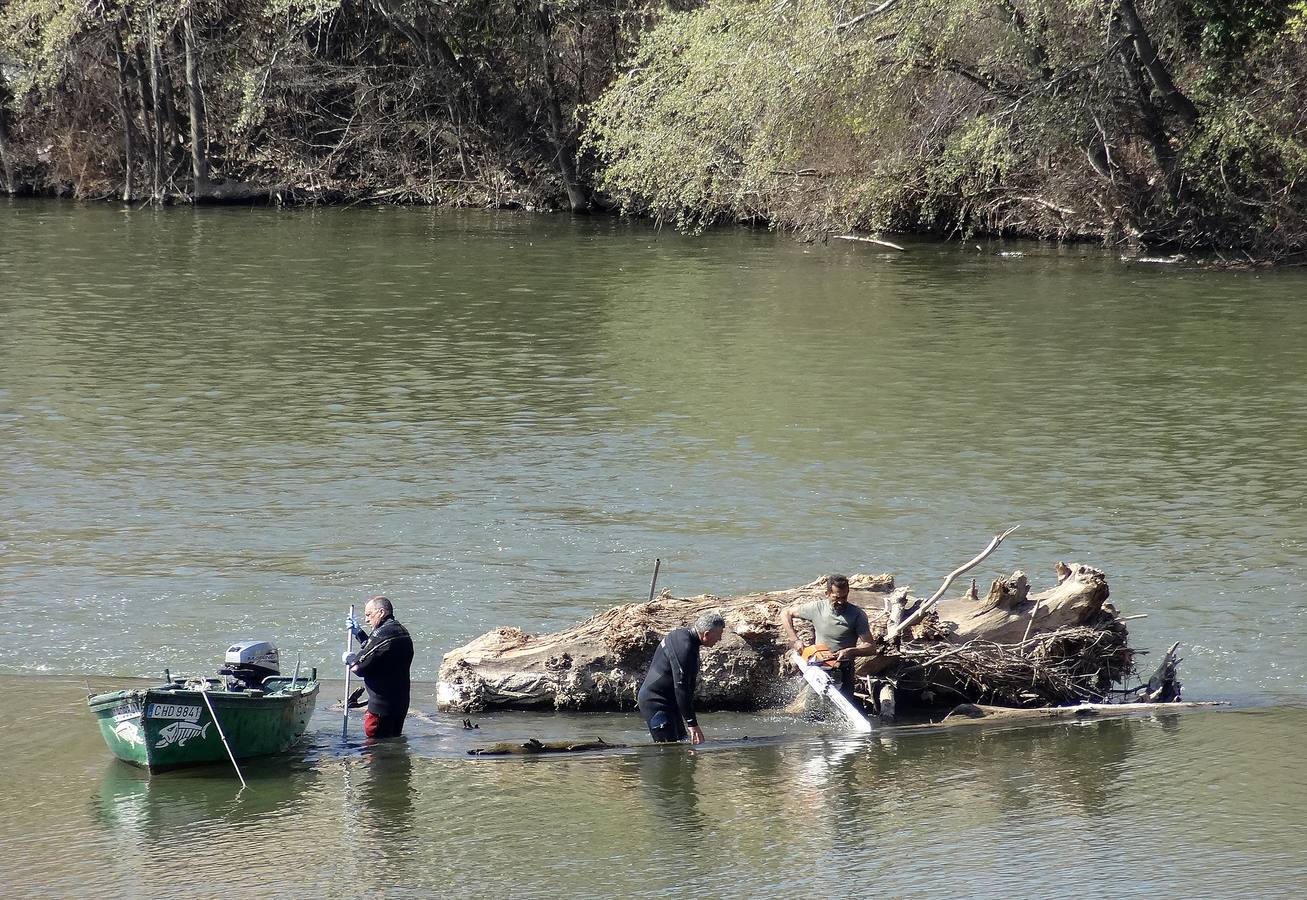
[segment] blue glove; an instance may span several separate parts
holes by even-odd
[[[352,651],[346,651],[342,653],[342,664],[346,666],[353,666],[357,660],[358,654]]]
[[[359,626],[357,620],[351,613],[346,620],[347,627],[352,636],[361,642],[365,641],[366,635]]]

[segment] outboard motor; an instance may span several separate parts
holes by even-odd
[[[218,670],[218,674],[231,677],[234,681],[232,686],[239,689],[261,688],[264,679],[270,676],[279,675],[279,653],[275,645],[266,641],[247,640],[235,643],[229,647],[226,653],[223,667]]]

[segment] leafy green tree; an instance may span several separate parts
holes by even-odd
[[[1142,7],[1133,0],[1077,0],[1055,5],[1037,0],[885,0],[852,13],[842,2],[803,0],[762,5],[748,0],[719,0],[701,9],[665,18],[648,33],[629,70],[593,108],[587,142],[602,164],[601,186],[624,207],[691,225],[724,219],[753,219],[811,229],[983,231],[1056,236],[1100,235],[1174,246],[1264,246],[1290,252],[1303,247],[1302,125],[1258,93],[1256,86],[1288,82],[1291,62],[1302,54],[1302,39],[1286,18],[1270,17],[1256,35],[1236,47],[1252,88],[1230,100],[1199,90],[1205,66],[1215,64],[1185,41],[1184,9],[1163,0]],[[1237,160],[1244,185],[1232,194],[1212,178]],[[1252,201],[1270,204],[1257,216],[1235,200],[1240,190]]]

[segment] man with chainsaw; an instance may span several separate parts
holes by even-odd
[[[854,668],[856,657],[876,654],[877,648],[870,633],[868,617],[863,609],[849,602],[849,582],[845,575],[833,574],[826,576],[825,598],[795,604],[782,610],[781,623],[793,649],[818,664],[825,661],[838,666],[840,690],[852,703],[858,704],[854,694],[855,679]],[[805,653],[805,645],[798,635],[792,620],[796,617],[812,622],[815,635],[814,646]]]
[[[712,647],[720,641],[724,632],[725,620],[717,611],[703,613],[691,628],[678,628],[668,633],[659,644],[637,695],[638,707],[647,724],[653,740],[657,743],[681,741],[688,737],[696,745],[704,742],[704,735],[696,720],[694,705],[694,696],[698,678],[701,647]]]

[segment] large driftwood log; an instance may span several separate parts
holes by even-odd
[[[1031,595],[1029,581],[1025,573],[1017,571],[1010,578],[995,580],[984,599],[971,594],[958,598],[939,602],[935,608],[941,619],[953,624],[952,639],[959,642],[978,638],[998,643],[1015,643],[1024,640],[1028,633],[1054,630],[1062,626],[1087,624],[1098,614],[1109,594],[1106,578],[1102,571],[1086,566],[1058,562],[1056,566],[1057,584],[1047,591]]]
[[[533,635],[516,628],[498,628],[446,654],[439,672],[438,703],[442,709],[467,712],[495,708],[630,709],[659,639],[671,629],[691,624],[703,611],[718,609],[727,621],[726,635],[717,646],[702,653],[698,700],[701,708],[757,709],[782,704],[791,699],[796,685],[784,676],[785,638],[778,621],[782,607],[822,596],[826,581],[820,579],[802,587],[724,598],[708,595],[677,599],[666,592],[654,601],[615,607],[579,624],[552,634]],[[1059,581],[1054,588],[1029,597],[1023,573],[999,581],[985,599],[971,594],[938,604],[934,612],[902,631],[901,639],[966,642],[980,636],[998,641],[1020,640],[1037,600],[1034,634],[1098,621],[1108,592],[1105,576],[1095,568],[1058,564]],[[854,575],[849,599],[867,611],[874,636],[887,633],[894,579],[891,575]],[[882,655],[860,659],[860,673],[883,672],[895,663],[895,647],[888,643]]]
[[[818,595],[824,587],[818,582],[790,590],[760,593],[725,599],[710,594],[678,599],[666,592],[654,601],[617,606],[570,628],[551,634],[533,635],[516,628],[498,628],[446,654],[439,673],[438,702],[442,709],[470,711],[493,708],[633,709],[638,687],[660,639],[670,630],[690,624],[704,611],[717,609],[726,617],[728,627],[720,644],[702,653],[698,700],[703,707],[759,708],[777,696],[783,651],[778,612],[786,605]],[[879,608],[885,591],[893,587],[892,576],[855,577],[852,602]]]

